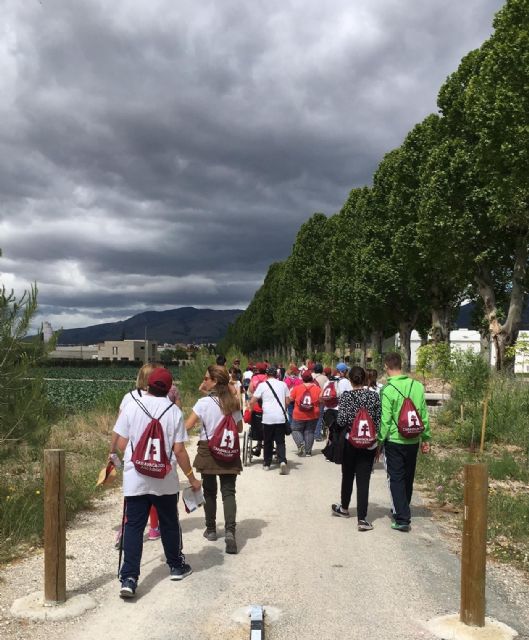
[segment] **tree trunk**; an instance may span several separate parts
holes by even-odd
[[[328,354],[332,354],[332,337],[331,324],[330,320],[326,320],[325,325],[325,340],[324,338],[325,346],[325,352]]]
[[[371,341],[372,349],[376,351],[379,357],[382,355],[383,343],[383,332],[380,330],[374,330],[371,335]]]
[[[479,270],[476,279],[480,294],[484,302],[485,314],[488,324],[492,343],[495,349],[496,357],[496,369],[514,372],[514,365],[515,357],[514,352],[507,352],[507,348],[515,345],[521,324],[525,293],[525,282],[527,267],[529,232],[516,236],[514,255],[513,277],[507,318],[502,325],[499,320],[493,281],[489,268],[483,264]]]
[[[446,343],[450,343],[450,330],[452,309],[448,306],[441,303],[437,296],[437,292],[434,288],[432,292],[432,306],[431,310],[432,324],[431,330],[432,340],[433,344]]]
[[[306,348],[307,358],[311,358],[313,350],[312,347],[312,332],[310,328],[309,327],[306,331]]]
[[[480,353],[482,358],[486,364],[490,365],[490,355],[491,345],[489,333],[487,332],[480,331]]]
[[[411,364],[411,334],[415,323],[411,321],[401,321],[399,324],[400,347],[402,359],[402,368],[403,372],[409,372]]]

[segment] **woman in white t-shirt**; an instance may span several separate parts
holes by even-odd
[[[152,371],[161,365],[151,363],[147,363],[140,368],[137,375],[135,388],[125,394],[120,404],[118,416],[128,404],[136,399],[141,401],[144,397],[148,395],[148,378]],[[149,523],[148,540],[152,541],[157,540],[161,537],[159,526],[159,521],[156,507],[152,506],[149,515]],[[113,431],[111,443],[111,452],[115,451],[118,437],[117,433]],[[116,535],[115,542],[115,548],[119,549],[121,541],[121,526]]]
[[[240,457],[234,462],[220,462],[211,456],[208,441],[212,438],[217,427],[225,415],[232,415],[237,425],[238,433],[242,432],[243,426],[239,400],[235,397],[230,389],[229,375],[226,368],[211,364],[206,371],[201,389],[209,395],[198,400],[185,424],[188,431],[201,421],[201,429],[197,453],[193,465],[202,477],[205,506],[206,529],[203,537],[214,542],[217,538],[216,523],[217,491],[217,475],[219,479],[224,511],[226,552],[236,554],[237,550],[235,535],[236,523],[236,479],[242,468]]]

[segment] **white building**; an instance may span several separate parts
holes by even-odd
[[[466,329],[459,329],[450,331],[450,346],[452,351],[458,349],[464,351],[471,350],[475,353],[480,353],[481,347],[480,335],[478,331]],[[523,330],[519,332],[515,362],[515,373],[529,373],[529,331]],[[411,335],[411,365],[413,369],[416,365],[417,361],[417,352],[421,344],[421,340],[417,331],[413,331]],[[496,363],[496,357],[495,350],[491,345],[490,354],[490,362],[492,368]]]

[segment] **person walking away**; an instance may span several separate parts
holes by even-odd
[[[339,362],[336,367],[335,375],[330,377],[328,384],[334,384],[336,395],[334,401],[327,402],[323,400],[324,407],[324,415],[323,419],[328,430],[330,436],[337,431],[337,418],[341,396],[344,392],[353,390],[347,376],[348,368],[346,364],[342,362]],[[326,396],[322,393],[322,399]]]
[[[313,377],[309,369],[302,376],[302,384],[293,387],[290,393],[291,404],[293,404],[292,436],[298,448],[298,455],[303,456],[311,456],[314,439],[315,428],[319,418],[320,408],[319,404],[321,392],[322,391],[319,385],[313,381]]]
[[[218,487],[217,482],[218,477],[223,504],[225,528],[225,549],[228,554],[237,554],[236,531],[236,479],[242,468],[240,456],[234,461],[228,462],[216,460],[210,453],[209,442],[213,437],[218,426],[225,415],[231,415],[236,424],[239,434],[243,429],[242,416],[239,403],[229,389],[229,377],[224,367],[210,365],[206,371],[203,384],[208,393],[207,397],[200,398],[195,404],[185,424],[186,430],[193,428],[200,419],[202,423],[197,453],[193,465],[201,475],[204,494],[206,526],[203,536],[210,541],[217,540],[216,520]]]
[[[384,448],[388,478],[394,511],[392,529],[405,532],[410,531],[411,515],[410,505],[412,496],[417,457],[419,446],[424,454],[429,453],[431,436],[424,389],[421,383],[402,373],[402,363],[400,353],[388,353],[385,358],[385,369],[387,381],[381,392],[382,415],[379,442]]]
[[[264,441],[264,461],[263,466],[264,470],[270,470],[275,442],[277,455],[280,465],[280,475],[286,475],[288,471],[285,442],[287,416],[286,409],[290,400],[287,384],[276,379],[277,370],[271,366],[267,371],[267,379],[256,388],[250,400],[250,407],[253,408],[261,399],[262,403],[263,418],[262,422]]]
[[[313,376],[314,381],[319,385],[322,391],[329,380],[324,373],[323,365],[320,363],[315,363],[314,367]],[[320,402],[320,411],[315,431],[315,441],[321,442],[323,438],[322,437],[323,408]]]
[[[151,363],[147,363],[140,368],[137,374],[135,388],[125,394],[120,404],[118,416],[128,404],[136,399],[140,399],[148,393],[148,380],[150,373],[162,365]],[[152,506],[149,515],[149,528],[147,536],[149,541],[159,540],[160,536],[159,521],[157,512],[155,506]],[[109,457],[116,449],[117,441],[119,437],[117,433],[113,432],[111,440]],[[114,548],[119,549],[121,545],[121,536],[122,532],[120,527],[115,538]],[[171,402],[175,402],[180,409],[182,405],[175,401],[171,395],[172,390],[177,388],[173,384],[167,396]]]
[[[380,429],[381,413],[381,406],[380,399],[377,393],[364,387],[366,383],[366,373],[362,367],[354,366],[349,370],[349,379],[352,385],[352,391],[346,391],[341,395],[337,419],[337,423],[344,431],[345,440],[343,451],[341,493],[341,501],[332,505],[331,509],[334,515],[349,518],[349,508],[354,482],[356,478],[357,518],[359,531],[367,531],[373,529],[372,525],[367,519],[370,479],[374,461],[378,456],[377,439],[375,433],[373,442],[368,448],[359,448],[351,444],[349,440],[349,434],[361,409],[366,410],[374,424],[377,435]]]
[[[366,369],[367,380],[366,385],[367,388],[376,392],[379,394],[383,386],[382,384],[378,382],[378,373],[377,369]]]
[[[246,404],[249,399],[249,389],[251,380],[253,376],[253,368],[250,364],[246,369],[246,370],[243,374],[242,384],[244,391],[244,398]]]
[[[162,366],[152,371],[148,378],[148,393],[126,405],[118,417],[113,431],[118,434],[117,447],[124,452],[123,490],[125,501],[125,516],[123,543],[124,558],[120,571],[121,588],[120,595],[123,599],[135,596],[139,576],[143,544],[143,534],[151,506],[156,506],[159,518],[161,539],[170,573],[170,580],[181,580],[191,574],[192,570],[182,552],[182,539],[177,506],[180,486],[176,470],[177,462],[194,490],[200,490],[201,482],[194,477],[185,444],[188,439],[181,410],[168,400],[166,396],[172,385],[172,374]],[[142,437],[154,423],[153,432],[161,436],[145,444],[145,456],[134,460],[134,451],[141,455]],[[152,466],[160,466],[165,458],[165,468],[160,471],[160,478],[145,474],[145,462]]]
[[[250,404],[251,415],[251,419],[250,423],[251,427],[251,439],[256,441],[256,445],[252,448],[252,454],[258,458],[261,454],[263,443],[262,420],[262,400],[252,407]],[[265,362],[258,362],[255,366],[255,371],[249,386],[249,391],[250,399],[253,394],[259,385],[267,380],[266,370],[267,368]]]
[[[301,384],[300,372],[294,363],[290,363],[289,368],[283,380],[287,386],[290,392],[296,386]],[[288,418],[291,423],[293,419],[293,411],[294,405],[290,402],[287,408]]]

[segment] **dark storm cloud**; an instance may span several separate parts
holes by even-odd
[[[382,154],[399,144],[410,128],[435,108],[436,90],[466,52],[480,44],[490,34],[492,17],[501,0],[432,1],[406,0],[339,0],[324,4],[311,0],[279,0],[266,3],[119,0],[115,2],[84,0],[69,4],[58,0],[8,1],[0,32],[0,144],[0,244],[5,255],[0,264],[4,283],[20,288],[37,279],[40,289],[41,314],[66,327],[120,318],[139,310],[187,305],[226,307],[247,305],[270,263],[287,257],[300,224],[315,210],[330,214],[339,209],[351,187],[369,183]]]

